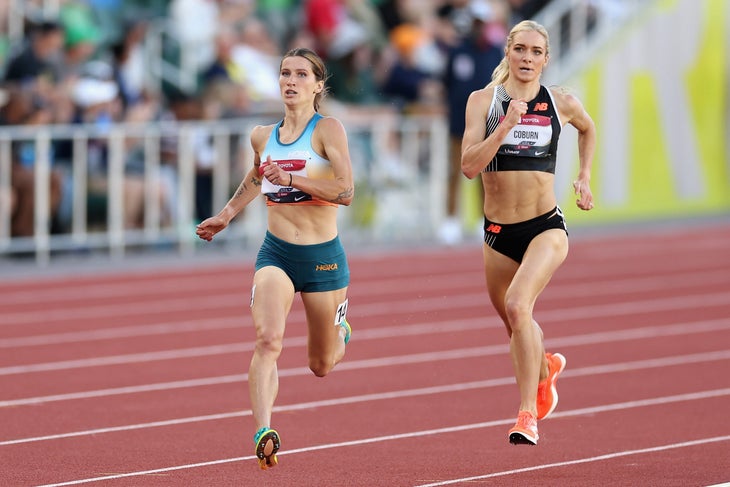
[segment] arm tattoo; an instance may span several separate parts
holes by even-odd
[[[244,192],[247,189],[244,181],[239,186],[234,196],[234,198],[239,198]]]
[[[330,201],[330,202],[335,203],[340,203],[340,202],[349,198],[352,197],[353,193],[353,188],[348,188],[343,191],[337,195],[337,197],[331,200]]]
[[[248,191],[249,190],[249,186],[247,185],[245,180],[243,181],[242,181],[235,193],[234,198],[238,198],[242,196],[244,192]],[[254,186],[261,186],[261,182],[258,178],[252,177],[249,182]]]

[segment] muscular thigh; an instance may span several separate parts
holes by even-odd
[[[253,321],[259,335],[262,333],[283,336],[287,316],[291,308],[295,294],[293,285],[285,272],[280,268],[273,266],[265,266],[255,272],[250,302]]]
[[[533,306],[538,296],[546,286],[555,271],[564,260],[567,254],[568,244],[567,234],[561,229],[551,229],[543,232],[535,237],[530,243],[520,264],[485,244],[483,247],[487,285],[490,300],[503,321],[509,332],[510,328],[506,310],[506,302],[508,295],[511,300],[519,301]]]
[[[305,292],[300,293],[304,304],[306,316],[310,326],[319,327],[326,325],[335,325],[335,319],[338,308],[346,299],[347,291],[347,287],[341,289],[330,291],[309,293]]]
[[[485,274],[488,293],[491,301],[495,309],[506,325],[507,319],[505,311],[505,295],[520,265],[512,259],[484,244],[483,251]]]
[[[568,250],[568,238],[566,232],[560,229],[551,229],[545,231],[537,236],[532,240],[512,281],[512,287],[509,292],[522,300],[533,303],[551,279],[553,274],[566,258]]]

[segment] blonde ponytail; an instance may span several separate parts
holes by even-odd
[[[508,80],[509,74],[509,69],[508,62],[506,56],[502,58],[502,59],[498,65],[493,71],[490,83],[486,86],[489,88],[502,84]]]

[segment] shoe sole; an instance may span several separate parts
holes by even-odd
[[[266,470],[274,467],[279,463],[276,454],[280,447],[280,439],[278,433],[273,430],[269,430],[260,437],[256,445],[256,455],[259,461],[259,465],[262,470]],[[271,442],[271,451],[268,455],[265,453],[268,442]]]
[[[261,470],[267,470],[274,467],[278,464],[278,460],[276,455],[272,455],[274,456],[267,457],[264,459],[259,459],[259,465]]]
[[[558,377],[561,374],[565,367],[567,362],[564,356],[560,353],[556,353],[552,355],[555,357],[559,357],[561,365],[558,371],[554,376],[553,380],[550,385],[552,395],[554,399],[552,403],[552,407],[547,411],[545,415],[536,419],[543,420],[547,418],[556,408],[559,400],[558,393],[555,385]]]
[[[517,432],[513,432],[509,434],[509,442],[514,445],[526,445],[535,446],[537,443],[537,439],[533,439],[533,438],[523,433]]]

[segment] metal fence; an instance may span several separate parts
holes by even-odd
[[[114,125],[106,128],[90,125],[3,127],[0,133],[0,256],[29,255],[43,265],[55,255],[71,252],[104,252],[113,257],[123,257],[129,249],[161,247],[179,252],[194,252],[199,243],[194,230],[197,221],[223,207],[252,163],[249,135],[253,126],[263,122],[260,118],[227,121]],[[431,237],[445,213],[445,186],[448,157],[448,129],[442,116],[409,117],[373,116],[364,121],[340,117],[347,129],[356,184],[356,197],[353,205],[340,210],[340,226],[349,239],[367,242],[387,242]],[[21,170],[33,175],[33,235],[20,236],[11,234],[13,173]],[[262,237],[265,226],[265,204],[257,199],[215,241],[243,246]],[[52,205],[54,187],[61,192],[60,204]]]

